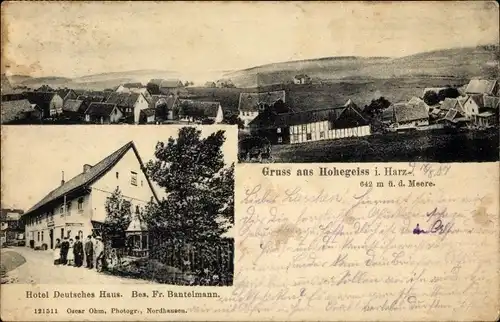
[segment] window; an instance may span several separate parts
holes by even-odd
[[[307,133],[306,135],[306,139],[309,140],[313,139],[312,138],[312,134],[311,133]]]
[[[37,241],[40,241],[40,232],[37,232]]]
[[[281,133],[281,129],[279,126],[277,129],[277,133]]]
[[[70,229],[67,233],[68,240],[70,237],[71,239],[71,233]]]
[[[282,143],[283,141],[282,137],[278,137],[278,143]]]
[[[62,204],[60,208],[59,207],[59,212],[62,217],[64,213],[64,207]]]
[[[116,172],[116,179],[119,179],[119,172]]]
[[[137,173],[132,171],[131,174],[131,185],[137,186]]]
[[[140,209],[139,206],[136,206],[136,208],[135,213],[138,214],[140,213]]]
[[[80,211],[84,210],[83,209],[83,198],[79,198],[78,201],[77,209]]]
[[[64,237],[64,228],[61,228],[61,239],[65,238]]]
[[[302,131],[305,132],[307,131],[307,126],[306,125],[302,125]]]
[[[83,241],[83,231],[80,230],[78,233],[78,235],[81,241],[82,239]]]
[[[143,185],[143,180],[141,180],[141,188]]]
[[[71,212],[71,205],[72,207],[71,202],[69,202],[68,204],[67,202],[66,209],[67,214],[70,214]]]
[[[41,235],[41,240],[43,243],[44,239],[44,233],[42,230]]]
[[[320,134],[320,138],[324,138],[324,131],[321,131]]]

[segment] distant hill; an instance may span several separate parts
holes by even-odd
[[[488,45],[475,47],[450,49],[421,53],[400,58],[370,57],[333,57],[299,61],[285,62],[265,65],[223,74],[225,78],[230,78],[237,87],[248,87],[265,86],[283,83],[290,83],[295,75],[303,73],[308,75],[316,82],[333,80],[386,79],[400,77],[423,77],[468,78],[475,77],[498,78],[499,47],[495,45]]]
[[[27,86],[32,88],[36,88],[44,84],[54,87],[67,87],[77,89],[94,89],[96,90],[109,88],[113,88],[121,84],[129,82],[140,82],[145,85],[151,78],[171,78],[180,77],[179,73],[171,71],[153,70],[137,70],[133,71],[103,73],[74,78],[56,77],[35,77],[16,75],[8,77],[11,83],[15,86]]]
[[[295,75],[303,73],[309,75],[313,80],[317,84],[339,81],[348,82],[362,82],[368,80],[400,78],[442,78],[462,80],[474,77],[499,78],[499,47],[495,45],[489,45],[470,48],[457,48],[421,53],[400,58],[374,57],[329,57],[297,61],[282,62],[253,67],[241,70],[224,72],[216,71],[204,71],[191,75],[169,70],[138,70],[97,74],[74,78],[56,77],[43,77],[37,78],[28,76],[16,75],[8,77],[12,86],[20,85],[35,88],[45,84],[55,87],[69,87],[77,89],[100,89],[113,88],[123,83],[130,82],[139,82],[146,84],[151,78],[177,78],[183,81],[194,81],[201,85],[206,81],[214,81],[220,78],[230,78],[237,87],[244,88],[251,88],[291,83]]]

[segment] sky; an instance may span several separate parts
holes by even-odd
[[[154,147],[158,141],[167,141],[170,136],[176,137],[180,126],[171,125],[167,126],[82,126],[74,125],[72,126],[2,126],[2,208],[13,208],[27,210],[52,190],[59,186],[62,178],[62,170],[67,181],[82,172],[84,164],[95,164],[130,141],[134,142],[144,163],[154,158]],[[203,136],[207,136],[218,129],[226,129],[226,140],[223,146],[223,151],[226,164],[236,162],[237,130],[235,126],[205,126],[201,128]]]
[[[3,47],[8,74],[21,74],[33,76],[60,76],[73,77],[99,73],[145,69],[172,70],[188,75],[241,69],[276,62],[334,56],[382,56],[397,57],[446,48],[466,47],[499,42],[499,16],[496,2],[467,1],[461,2],[444,1],[440,2],[391,2],[379,3],[357,2],[265,2],[237,2],[231,3],[209,2],[12,2],[2,5],[3,35],[7,45]]]

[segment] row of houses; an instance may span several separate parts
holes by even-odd
[[[180,98],[185,96],[181,81],[163,80],[152,80],[147,84],[160,83],[160,94],[151,94],[148,89],[140,83],[128,83],[120,85],[113,91],[82,91],[65,88],[55,90],[46,85],[35,90],[18,92],[8,91],[2,91],[2,123],[12,123],[17,121],[36,122],[44,119],[57,118],[79,122],[83,122],[103,124],[120,123],[132,123],[136,124],[170,122],[195,122],[220,123],[223,119],[223,110],[219,102],[210,102]]]
[[[290,109],[284,112],[276,110],[277,103],[286,105],[286,91],[273,91],[256,93],[241,93],[239,100],[239,116],[244,122],[245,128],[252,135],[268,138],[272,144],[291,144],[312,141],[371,135],[373,121],[366,113],[350,100],[342,106],[296,112]],[[418,97],[412,97],[408,102],[400,102],[392,104],[382,112],[381,121],[388,129],[396,131],[414,129],[427,129],[438,126],[453,125],[464,121],[468,126],[487,127],[498,124],[498,114],[500,97],[498,81],[494,80],[473,79],[462,90],[463,95],[456,98],[447,98],[438,104],[431,106],[427,105],[423,99]]]

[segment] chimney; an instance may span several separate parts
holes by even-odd
[[[62,171],[62,172],[61,186],[64,185],[65,182],[64,177],[64,171]]]
[[[92,166],[88,164],[84,164],[83,167],[83,173],[87,173],[92,167]]]

